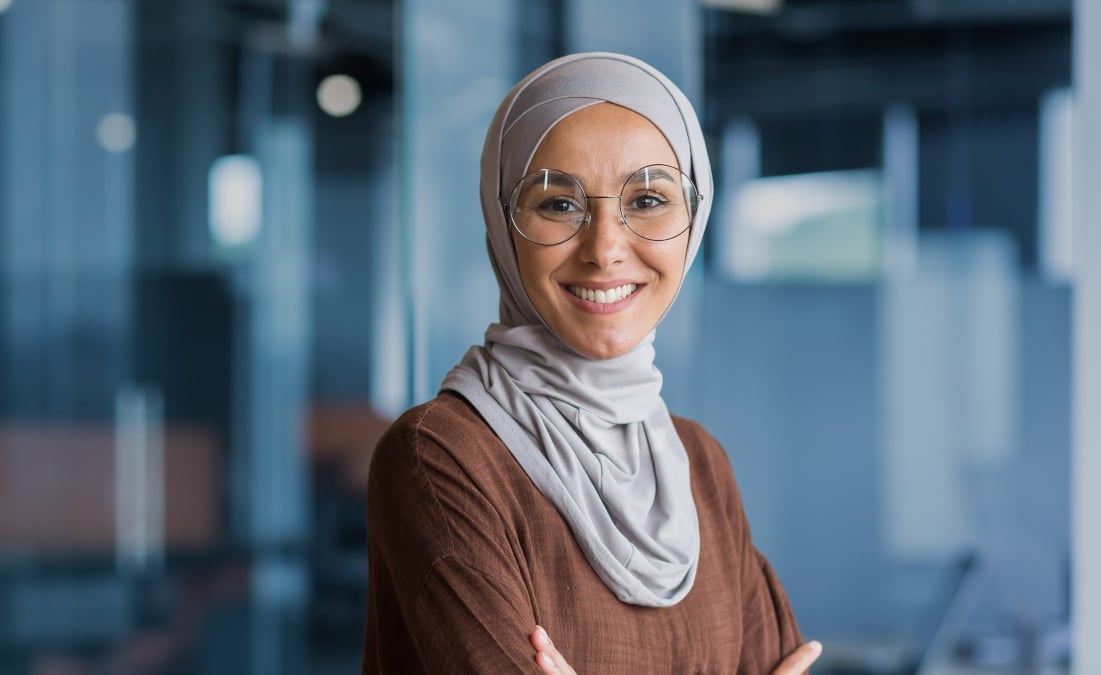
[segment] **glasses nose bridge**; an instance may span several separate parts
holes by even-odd
[[[602,199],[608,199],[619,200],[619,202],[614,208],[616,209],[615,214],[616,220],[622,225],[626,225],[626,221],[622,209],[622,195],[591,195],[585,194],[586,205],[584,221],[586,225],[591,225],[593,217],[593,211],[591,206],[588,202],[591,200]]]

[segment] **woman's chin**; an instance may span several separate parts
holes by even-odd
[[[584,357],[595,360],[607,360],[621,356],[629,352],[641,341],[641,337],[637,340],[618,332],[596,334],[572,335],[562,341],[569,347]]]

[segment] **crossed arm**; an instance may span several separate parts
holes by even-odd
[[[530,636],[530,640],[535,652],[534,660],[545,675],[578,675],[558,651],[547,633],[542,627],[537,626]],[[822,652],[822,645],[816,641],[811,641],[801,645],[784,659],[770,675],[801,675],[815,662]]]
[[[655,671],[666,668],[669,654],[629,653],[648,643],[614,638],[616,629],[600,611],[596,617],[610,632],[593,646],[591,632],[583,632],[590,642],[583,646],[545,611],[537,611],[531,575],[541,567],[567,569],[543,559],[569,549],[569,535],[554,511],[523,491],[525,477],[511,463],[494,461],[491,451],[459,454],[455,446],[485,446],[484,438],[457,439],[456,423],[449,426],[446,440],[414,421],[392,433],[391,443],[380,444],[368,487],[369,597],[363,672],[523,672],[574,673],[569,662],[534,627],[550,620],[575,667],[605,672],[609,657],[625,669],[651,662]],[[747,592],[736,601],[741,611],[758,618],[742,624],[741,644],[752,648],[730,654],[730,669],[753,675],[799,675],[816,656],[818,648],[813,642],[803,646],[783,592],[766,561],[754,549],[732,484],[719,504],[711,498],[709,508],[730,508],[730,522],[738,526],[725,537],[737,547],[724,565]],[[708,466],[705,456],[696,463],[702,474],[733,481],[728,465]],[[573,612],[587,613],[578,603],[589,604],[580,588],[564,594]],[[606,648],[628,649],[613,656]],[[558,539],[546,539],[548,534],[560,530]],[[726,462],[720,450],[709,453]],[[779,654],[789,654],[778,666]]]

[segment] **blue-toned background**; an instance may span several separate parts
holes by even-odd
[[[1075,411],[1101,396],[1075,343],[1075,327],[1098,325],[1075,300],[1100,293],[1071,230],[1084,203],[1073,163],[1097,124],[1075,110],[1090,103],[1073,81],[1076,20],[1071,0],[642,0],[625,5],[607,0],[0,0],[0,673],[357,673],[366,583],[364,488],[373,443],[392,417],[433,395],[446,372],[496,317],[498,291],[486,257],[477,187],[481,142],[496,105],[518,78],[555,55],[584,50],[626,51],[661,68],[688,93],[701,116],[716,174],[715,206],[703,254],[657,337],[658,358],[671,411],[703,422],[730,454],[755,535],[789,591],[805,635],[825,640],[829,672],[1067,672],[1073,609],[1101,604],[1074,580],[1075,543],[1098,505],[1082,499],[1072,520],[1072,477],[1099,470],[1075,457]],[[1082,425],[1078,448],[1094,448],[1101,433]]]

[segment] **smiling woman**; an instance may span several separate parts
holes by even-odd
[[[688,236],[679,236],[661,241],[646,240],[627,227],[623,214],[624,209],[642,210],[637,206],[620,206],[611,200],[595,199],[593,195],[614,195],[621,190],[635,190],[635,168],[656,164],[675,166],[678,159],[662,133],[644,116],[611,103],[601,103],[575,112],[551,128],[531,160],[531,167],[552,167],[577,177],[592,203],[585,222],[569,240],[550,246],[534,243],[517,227],[512,231],[522,283],[529,299],[551,332],[577,353],[596,360],[620,356],[639,344],[656,325],[673,301],[684,273]],[[673,217],[684,224],[672,229],[682,235],[690,221],[688,210],[679,209]],[[660,192],[645,188],[640,195],[615,196],[615,200],[652,198]]]
[[[698,120],[684,95],[664,76],[635,58],[595,52],[565,57],[540,68],[510,91],[491,124],[482,157],[481,187],[490,256],[501,289],[501,322],[490,326],[483,345],[473,347],[444,380],[439,396],[397,419],[376,449],[368,486],[369,590],[363,673],[571,671],[590,673],[701,672],[798,674],[815,658],[817,646],[803,645],[787,598],[766,560],[755,550],[726,453],[698,424],[669,414],[661,395],[661,375],[654,365],[654,336],[699,248],[707,221],[711,171]]]

